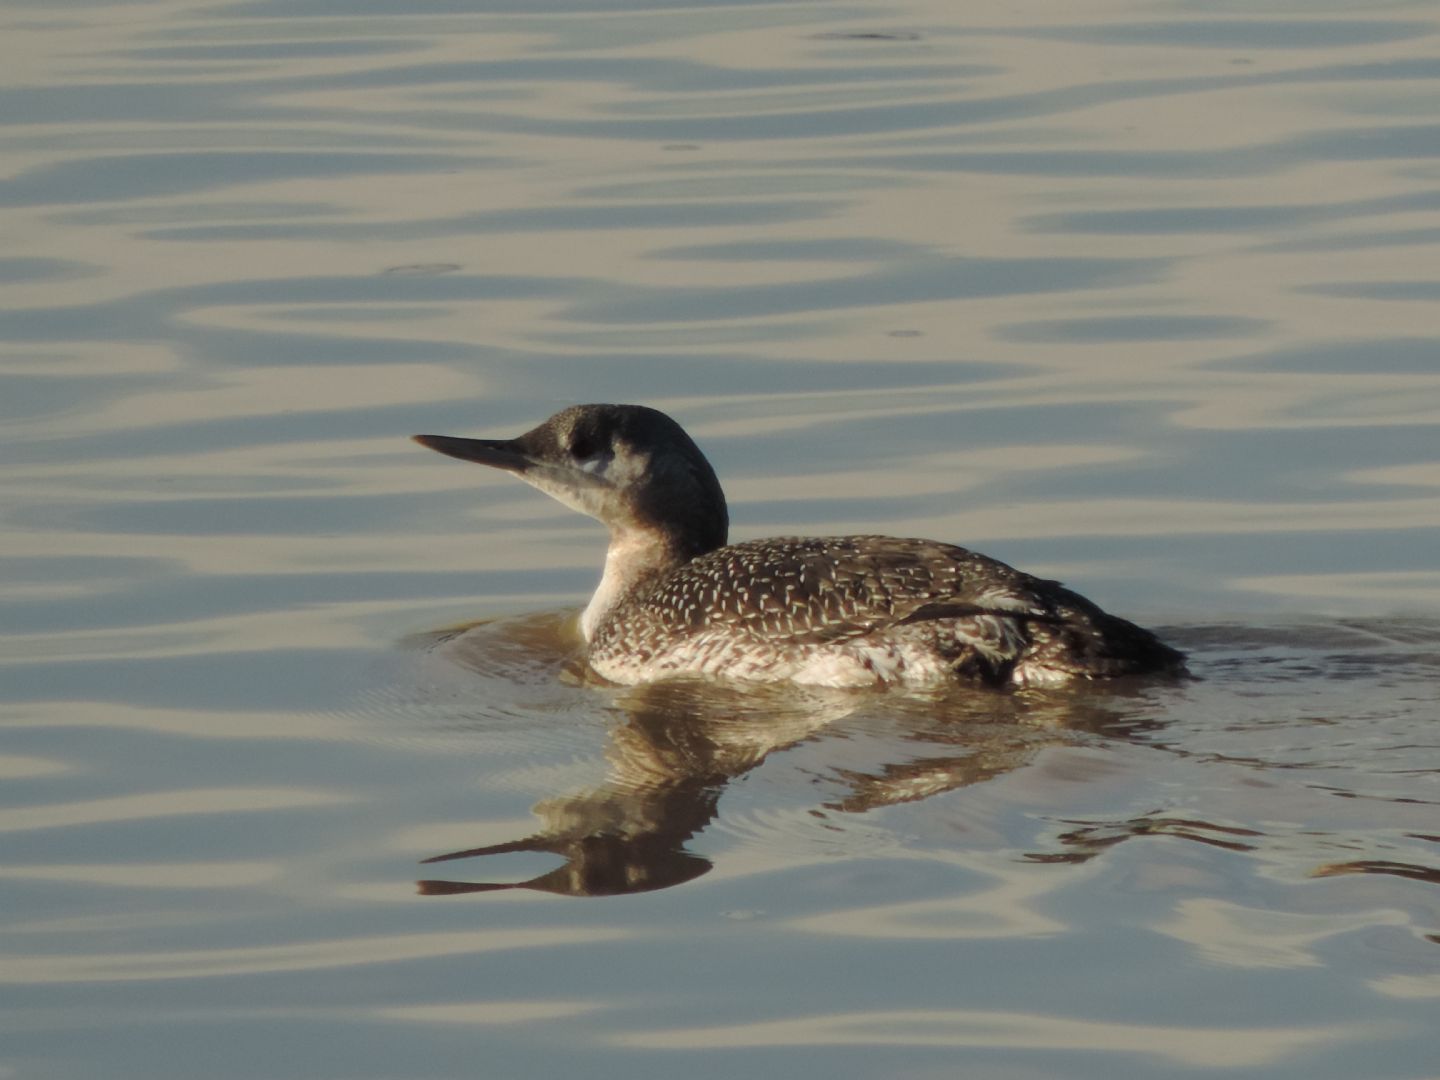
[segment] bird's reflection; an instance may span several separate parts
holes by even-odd
[[[844,719],[842,734],[852,734],[855,717],[882,724],[892,742],[898,730],[901,747],[917,749],[917,755],[869,771],[829,768],[826,779],[843,784],[846,794],[823,805],[829,813],[861,813],[882,806],[921,799],[998,776],[1028,763],[1040,747],[1082,738],[1086,732],[1122,735],[1137,728],[1134,703],[1112,688],[1103,693],[955,693],[924,700],[795,687],[736,687],[696,680],[665,683],[626,690],[615,701],[621,719],[609,735],[609,776],[595,788],[545,800],[533,807],[542,827],[528,837],[435,856],[424,861],[433,864],[514,852],[549,853],[564,859],[562,866],[522,882],[423,880],[418,885],[425,896],[524,889],[574,896],[608,896],[657,890],[688,882],[708,872],[712,863],[684,846],[715,818],[719,799],[727,784],[759,765],[770,753],[799,744]]]
[[[563,866],[527,881],[510,884],[427,880],[419,883],[422,894],[433,895],[520,888],[579,896],[600,896],[650,891],[684,883],[709,871],[710,861],[685,849],[684,844],[714,818],[718,801],[727,783],[758,765],[772,750],[796,743],[853,708],[844,695],[721,687],[699,682],[680,681],[628,690],[616,703],[625,720],[613,729],[606,752],[611,765],[610,776],[595,789],[542,801],[534,809],[544,828],[523,839],[431,857],[424,862],[434,863],[512,852],[548,852],[565,858]]]
[[[611,896],[677,886],[706,874],[712,864],[689,846],[711,824],[727,786],[767,760],[765,778],[785,778],[783,792],[806,812],[786,826],[821,825],[811,839],[846,836],[846,821],[899,803],[913,803],[1010,775],[1009,797],[1040,797],[1042,829],[1011,853],[1029,863],[1087,863],[1133,838],[1185,840],[1223,851],[1305,860],[1312,876],[1365,875],[1437,884],[1440,876],[1424,853],[1406,858],[1395,837],[1433,844],[1432,804],[1407,788],[1374,790],[1373,775],[1414,775],[1411,758],[1362,756],[1348,772],[1331,744],[1315,738],[1315,672],[1327,672],[1327,694],[1339,683],[1367,693],[1367,708],[1381,708],[1396,733],[1394,755],[1422,742],[1429,724],[1440,625],[1413,620],[1174,628],[1166,635],[1202,658],[1207,684],[1159,680],[1004,693],[958,689],[928,696],[678,682],[624,690],[587,684],[568,613],[545,612],[478,623],[416,637],[417,654],[431,661],[414,700],[401,699],[472,752],[477,730],[505,731],[510,749],[574,744],[557,733],[581,733],[590,760],[597,710],[612,709],[605,735],[609,772],[599,784],[543,799],[533,809],[539,823],[529,836],[429,859],[468,870],[467,880],[430,880],[420,886],[429,895],[526,889],[573,896]],[[1164,798],[1107,812],[1089,803],[1069,814],[1049,799],[1054,779],[1102,779],[1126,757],[1127,745],[1164,756],[1153,765],[1181,769],[1200,792],[1224,787],[1211,815],[1203,802],[1187,798],[1183,814]],[[501,883],[488,855],[548,854],[561,865],[526,881]],[[1345,824],[1280,827],[1276,821],[1330,821],[1335,797],[1362,801],[1369,821],[1391,822],[1393,827],[1359,833]],[[1287,723],[1315,746],[1255,744],[1250,731]],[[1195,730],[1214,733],[1218,728],[1247,754],[1196,744]],[[1043,750],[1076,745],[1103,748],[1103,754],[1046,754],[1039,769],[1025,775]],[[1162,783],[1142,766],[1135,783]],[[747,822],[742,813],[726,816],[729,825]],[[1238,792],[1250,810],[1235,810]]]

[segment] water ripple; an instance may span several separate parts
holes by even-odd
[[[1268,1028],[1213,1028],[1131,1024],[1031,1013],[977,1010],[906,1010],[820,1015],[725,1026],[627,1033],[616,1036],[621,1044],[661,1049],[742,1048],[785,1046],[919,1046],[999,1048],[1144,1056],[1187,1067],[1260,1068],[1316,1052],[1326,1046],[1376,1038],[1387,1030],[1386,1024],[1358,1023]]]

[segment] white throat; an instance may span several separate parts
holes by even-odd
[[[667,562],[665,545],[653,534],[634,530],[612,533],[601,581],[581,617],[580,628],[585,641],[592,641],[600,625],[635,586],[652,573],[663,568]]]

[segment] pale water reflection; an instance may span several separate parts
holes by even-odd
[[[1158,1058],[1170,1065],[1209,1068],[1253,1068],[1271,1065],[1291,1057],[1316,1055],[1333,1049],[1334,1045],[1386,1034],[1386,1024],[1267,1029],[1167,1027],[1068,1021],[1047,1015],[982,1011],[944,1011],[914,1010],[901,1013],[848,1013],[739,1026],[633,1034],[620,1038],[623,1045],[677,1049],[730,1048],[768,1046],[863,1046],[999,1048],[1034,1052],[1087,1051]]]
[[[0,1074],[45,1080],[516,1076],[1141,1077],[1184,1075],[1410,1080],[1434,1074],[1440,973],[1440,400],[1436,14],[1429,3],[996,3],[348,0],[48,4],[20,0],[0,39],[0,723]],[[524,489],[435,465],[404,438],[414,431],[510,434],[575,401],[641,401],[670,411],[697,437],[728,487],[736,536],[881,530],[963,543],[1071,585],[1187,648],[1199,679],[1062,695],[779,696],[683,686],[624,692],[585,681],[562,624],[595,581],[604,541],[592,525]]]

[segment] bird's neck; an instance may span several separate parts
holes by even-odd
[[[686,543],[665,532],[631,528],[612,530],[602,578],[581,618],[580,627],[586,642],[593,640],[598,630],[619,606],[651,585],[655,580],[702,553],[694,544]]]

